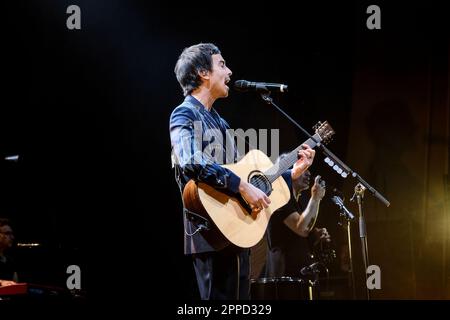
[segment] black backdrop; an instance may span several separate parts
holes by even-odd
[[[0,112],[0,155],[20,154],[18,163],[1,162],[1,191],[0,214],[12,218],[18,241],[37,241],[43,244],[39,252],[16,252],[23,259],[25,280],[64,285],[66,265],[79,264],[82,270],[83,287],[90,294],[122,295],[125,299],[152,292],[159,296],[186,299],[196,298],[190,261],[182,255],[182,225],[179,196],[170,166],[170,143],[168,133],[168,119],[172,109],[182,101],[182,94],[173,72],[175,62],[183,47],[200,42],[212,42],[219,46],[233,73],[233,79],[288,83],[291,91],[286,96],[274,95],[275,100],[293,117],[309,130],[317,120],[329,120],[337,133],[331,147],[344,161],[351,150],[347,150],[355,55],[361,50],[360,37],[387,37],[392,30],[414,34],[423,32],[434,41],[447,41],[444,14],[432,2],[382,4],[382,31],[369,31],[365,26],[369,2],[301,2],[293,4],[261,3],[246,6],[228,3],[194,3],[158,5],[143,1],[32,1],[7,4],[8,14],[2,18],[3,96]],[[286,152],[306,138],[274,109],[265,105],[257,95],[231,92],[229,99],[217,101],[216,107],[234,128],[280,128],[280,152]],[[66,27],[66,7],[72,4],[81,6],[82,30],[69,31]],[[312,173],[323,173],[330,186],[340,187],[342,182],[322,162],[319,154]],[[320,222],[334,232],[338,244],[346,239],[336,227],[337,217],[331,213]]]

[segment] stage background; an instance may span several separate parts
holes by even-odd
[[[0,113],[0,155],[20,154],[18,163],[0,162],[0,216],[9,216],[13,220],[17,241],[41,242],[40,249],[16,249],[14,253],[21,264],[21,273],[25,281],[65,285],[65,268],[71,264],[81,265],[83,288],[92,296],[103,295],[133,299],[155,293],[163,299],[187,300],[198,299],[190,259],[183,255],[183,231],[180,199],[171,168],[168,123],[170,112],[184,99],[172,69],[183,48],[199,42],[212,42],[219,46],[233,73],[232,79],[287,83],[291,89],[287,95],[274,94],[274,100],[308,130],[319,120],[328,120],[337,132],[329,148],[391,201],[392,206],[388,209],[367,193],[364,206],[367,219],[370,263],[381,266],[383,289],[372,292],[374,299],[450,299],[448,170],[449,164],[449,27],[446,11],[435,1],[378,3],[381,9],[381,30],[367,30],[366,23],[368,2],[299,2],[278,6],[274,3],[251,5],[196,3],[158,5],[144,1],[18,1],[6,5],[7,12],[2,19],[3,92]],[[305,140],[305,136],[277,111],[263,103],[257,94],[230,92],[229,99],[217,101],[215,107],[233,128],[280,129],[280,152],[289,151]],[[339,257],[331,269],[333,277],[343,276],[340,257],[346,245],[345,230],[338,226],[338,213],[327,197],[323,202],[318,224],[329,229]],[[353,180],[342,181],[324,162],[319,153],[311,171],[326,178],[330,190],[335,186],[349,199],[355,184]],[[357,226],[353,224],[353,239],[359,298],[364,298],[362,265]],[[75,3],[81,7],[82,30],[69,31],[66,27],[66,7]],[[260,266],[262,256],[255,251],[254,263]],[[356,206],[349,203],[349,208],[356,214]]]

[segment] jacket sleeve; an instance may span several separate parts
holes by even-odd
[[[194,125],[196,120],[194,112],[187,107],[180,106],[174,110],[170,118],[170,133],[171,141],[176,163],[179,165],[183,173],[191,179],[206,183],[214,188],[227,190],[233,193],[239,193],[240,178],[230,170],[222,167],[216,163],[207,153],[202,152],[202,128],[198,125]]]
[[[287,184],[289,189],[290,194],[290,198],[287,204],[282,207],[278,210],[282,211],[285,214],[281,215],[283,220],[290,214],[297,211],[298,211],[298,207],[296,203],[296,200],[293,194],[292,184],[291,171],[292,170],[286,170],[282,175],[283,178]]]
[[[291,170],[288,170],[283,173],[282,172],[282,176],[287,184],[290,191],[292,194],[292,185]]]

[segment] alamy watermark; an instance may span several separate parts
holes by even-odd
[[[201,121],[195,121],[190,129],[182,128],[178,133],[178,140],[175,146],[175,154],[182,159],[175,159],[176,162],[183,165],[192,164],[203,164],[207,163],[226,164],[237,162],[251,149],[257,149],[265,153],[274,163],[279,157],[279,129],[261,129],[257,130],[252,128],[244,131],[243,129],[228,129],[224,132],[215,128],[204,128]],[[270,151],[269,148],[269,135],[270,137]],[[254,159],[256,164],[259,159]]]
[[[365,13],[372,14],[367,18],[366,25],[369,30],[377,29],[381,29],[381,10],[379,6],[375,5],[369,5]]]
[[[371,265],[367,267],[366,273],[368,276],[366,281],[366,285],[369,290],[377,289],[381,289],[381,271],[379,266],[377,265]]]
[[[67,7],[66,12],[66,13],[71,15],[66,19],[66,25],[69,30],[75,30],[73,29],[80,30],[81,28],[81,10],[79,6],[75,5],[71,5]]]
[[[66,285],[69,290],[73,290],[75,289],[80,290],[81,288],[81,268],[77,265],[71,265],[67,267],[66,272],[69,275],[66,281]]]

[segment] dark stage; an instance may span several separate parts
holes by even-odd
[[[145,301],[152,295],[164,300],[188,303],[199,299],[191,259],[183,254],[183,226],[180,195],[172,172],[169,120],[172,110],[183,101],[183,95],[174,73],[174,66],[183,48],[204,41],[218,45],[232,72],[231,82],[239,79],[289,84],[289,93],[272,93],[273,100],[312,134],[315,122],[327,120],[337,133],[327,147],[392,203],[388,208],[366,191],[364,204],[370,264],[380,266],[381,289],[370,290],[370,299],[450,299],[449,106],[449,13],[438,1],[352,2],[348,1],[236,4],[226,2],[212,3],[157,4],[144,1],[16,1],[6,4],[6,14],[2,17],[3,97],[0,112],[0,217],[9,217],[14,230],[16,243],[39,243],[37,247],[15,246],[10,254],[16,258],[21,281],[66,288],[67,266],[78,265],[81,271],[81,290],[88,300],[111,298],[128,302]],[[327,193],[322,202],[317,224],[328,229],[337,258],[329,265],[330,280],[321,279],[322,299],[366,299],[364,268],[357,220],[351,223],[356,289],[352,294],[345,269],[346,229],[340,225],[339,210],[330,200],[334,187],[344,196],[349,210],[357,215],[357,204],[349,201],[357,181],[351,177],[343,179],[325,163],[323,154],[318,150],[310,172],[320,174],[327,182]],[[279,130],[279,153],[288,152],[306,140],[306,136],[273,107],[265,104],[257,93],[231,90],[228,99],[218,99],[214,106],[233,128]],[[252,276],[256,278],[264,263],[266,243],[262,242],[252,250]],[[381,11],[381,29],[368,29],[366,7],[377,4]],[[66,8],[74,4],[81,9],[81,29],[68,29]],[[20,155],[17,161],[4,160],[11,155]]]

